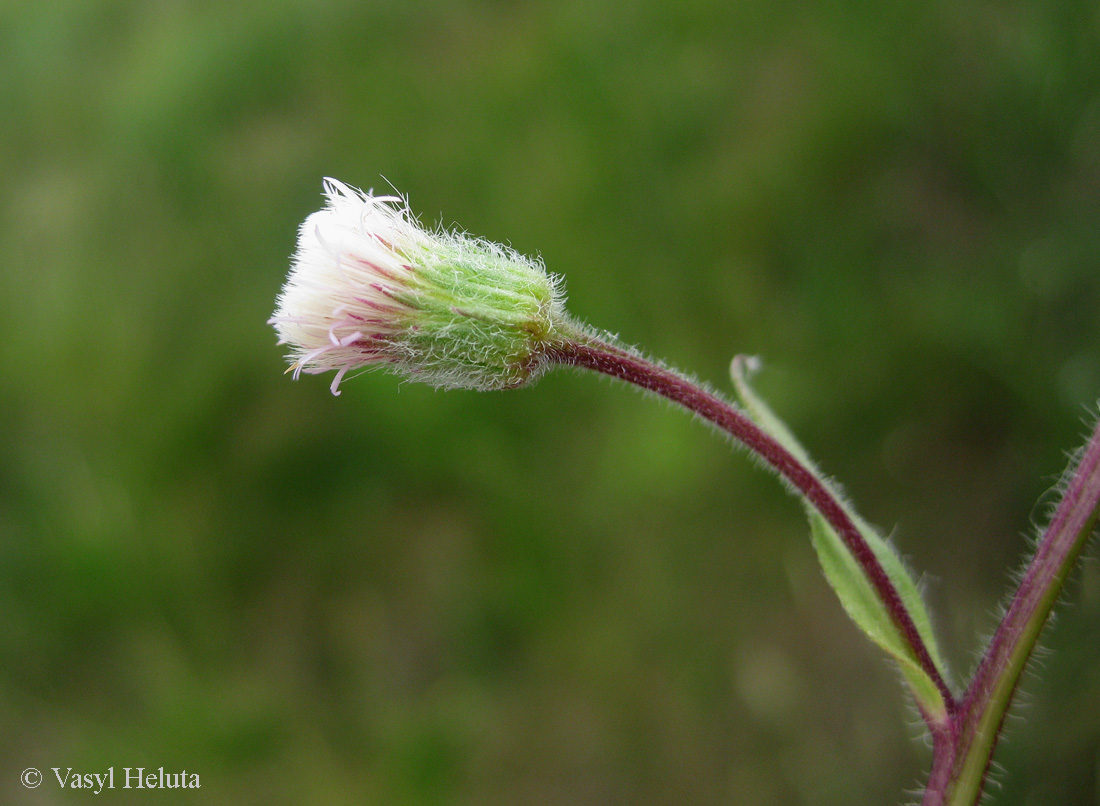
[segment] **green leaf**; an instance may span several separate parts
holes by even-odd
[[[826,577],[849,616],[866,635],[895,659],[918,704],[931,717],[946,718],[945,703],[935,683],[923,669],[904,636],[900,633],[867,577],[832,527],[816,511],[808,510],[811,538]],[[860,523],[861,530],[899,594],[938,668],[943,668],[932,638],[928,616],[915,585],[900,560],[887,543],[876,535],[873,541]]]
[[[812,541],[826,577],[848,615],[865,634],[895,659],[915,699],[927,718],[938,721],[946,719],[946,705],[936,683],[923,668],[906,636],[901,633],[864,570],[835,530],[816,509],[804,501],[810,523]],[[731,374],[738,395],[747,413],[762,428],[778,441],[824,484],[840,503],[873,553],[900,597],[937,669],[942,670],[944,666],[936,645],[930,619],[916,584],[901,559],[886,540],[857,514],[832,483],[821,474],[790,430],[753,391],[747,381],[747,375],[758,368],[758,361],[738,356],[731,364]]]

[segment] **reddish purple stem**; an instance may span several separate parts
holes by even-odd
[[[871,549],[837,498],[818,478],[784,447],[743,413],[722,399],[675,373],[614,345],[589,337],[567,340],[550,348],[548,357],[562,364],[594,370],[646,389],[679,404],[725,431],[768,464],[810,502],[838,534],[864,572],[922,669],[936,685],[950,712],[954,710],[954,698],[943,679],[899,594]]]
[[[986,711],[992,706],[1004,709],[996,717],[996,734],[988,748],[984,771],[987,776],[993,752],[1026,661],[1033,652],[1038,634],[1035,623],[1045,624],[1068,575],[1088,539],[1100,511],[1100,429],[1097,425],[1066,487],[1065,492],[1011,601],[960,703],[953,730],[947,734],[934,736],[933,766],[923,806],[940,806],[966,759]],[[998,685],[1008,674],[1011,690],[1006,700],[994,704],[993,695]]]
[[[856,560],[920,665],[939,690],[947,707],[947,721],[926,720],[933,735],[933,762],[923,802],[927,806],[940,806],[948,801],[963,770],[973,752],[983,752],[986,771],[1022,669],[1062,587],[1100,514],[1100,424],[1095,430],[1066,487],[1065,493],[964,696],[956,700],[946,685],[899,594],[863,536],[832,491],[781,444],[736,407],[672,371],[584,332],[547,347],[546,357],[558,363],[597,371],[655,393],[679,404],[731,435],[774,469],[812,505],[833,528]],[[976,734],[991,707],[1005,710],[990,715],[997,723],[992,743],[975,743]],[[1008,684],[1008,695],[994,698],[995,689],[1004,692]]]

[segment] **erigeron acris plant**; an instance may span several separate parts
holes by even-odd
[[[379,366],[438,387],[495,390],[524,385],[558,364],[598,371],[670,399],[723,430],[774,471],[803,502],[809,519],[812,541],[829,582],[853,621],[895,661],[932,738],[932,761],[922,800],[924,806],[970,806],[980,801],[1006,713],[1040,633],[1100,514],[1100,425],[1065,474],[1061,499],[969,683],[961,690],[950,687],[929,618],[915,582],[891,546],[863,520],[815,466],[795,437],[748,385],[755,360],[735,358],[730,371],[740,406],[569,316],[561,283],[539,263],[495,244],[460,233],[421,228],[401,196],[365,194],[332,179],[324,181],[328,205],[302,223],[294,262],[271,321],[289,352],[292,374],[334,371],[333,395],[348,372]]]

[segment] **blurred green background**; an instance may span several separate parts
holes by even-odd
[[[198,792],[113,792],[113,799],[198,804],[895,804],[914,797],[930,755],[889,663],[849,623],[819,573],[799,508],[776,483],[682,412],[591,375],[555,372],[532,388],[503,393],[438,392],[374,373],[348,381],[335,399],[324,377],[291,382],[268,319],[302,218],[321,205],[321,177],[405,192],[425,223],[453,224],[534,255],[566,277],[572,313],[726,389],[729,357],[743,351],[765,357],[759,389],[924,577],[945,650],[961,681],[976,655],[1100,392],[1100,11],[1094,1],[799,2],[795,0],[455,2],[15,0],[0,9],[0,664],[0,803],[88,802],[90,792],[61,793],[48,768],[150,767],[201,773]],[[1000,751],[995,804],[1100,803],[1100,569],[1093,558],[1078,574]],[[18,773],[31,765],[47,772],[41,788],[24,790]]]

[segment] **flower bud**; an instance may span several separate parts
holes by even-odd
[[[289,358],[294,375],[334,370],[333,395],[347,372],[380,364],[405,377],[444,388],[497,389],[516,387],[538,376],[547,364],[547,348],[567,320],[560,283],[537,262],[499,245],[456,232],[428,231],[420,226],[401,197],[366,194],[332,179],[325,179],[326,207],[303,222],[290,273],[278,299],[272,319],[281,343],[291,345]]]

